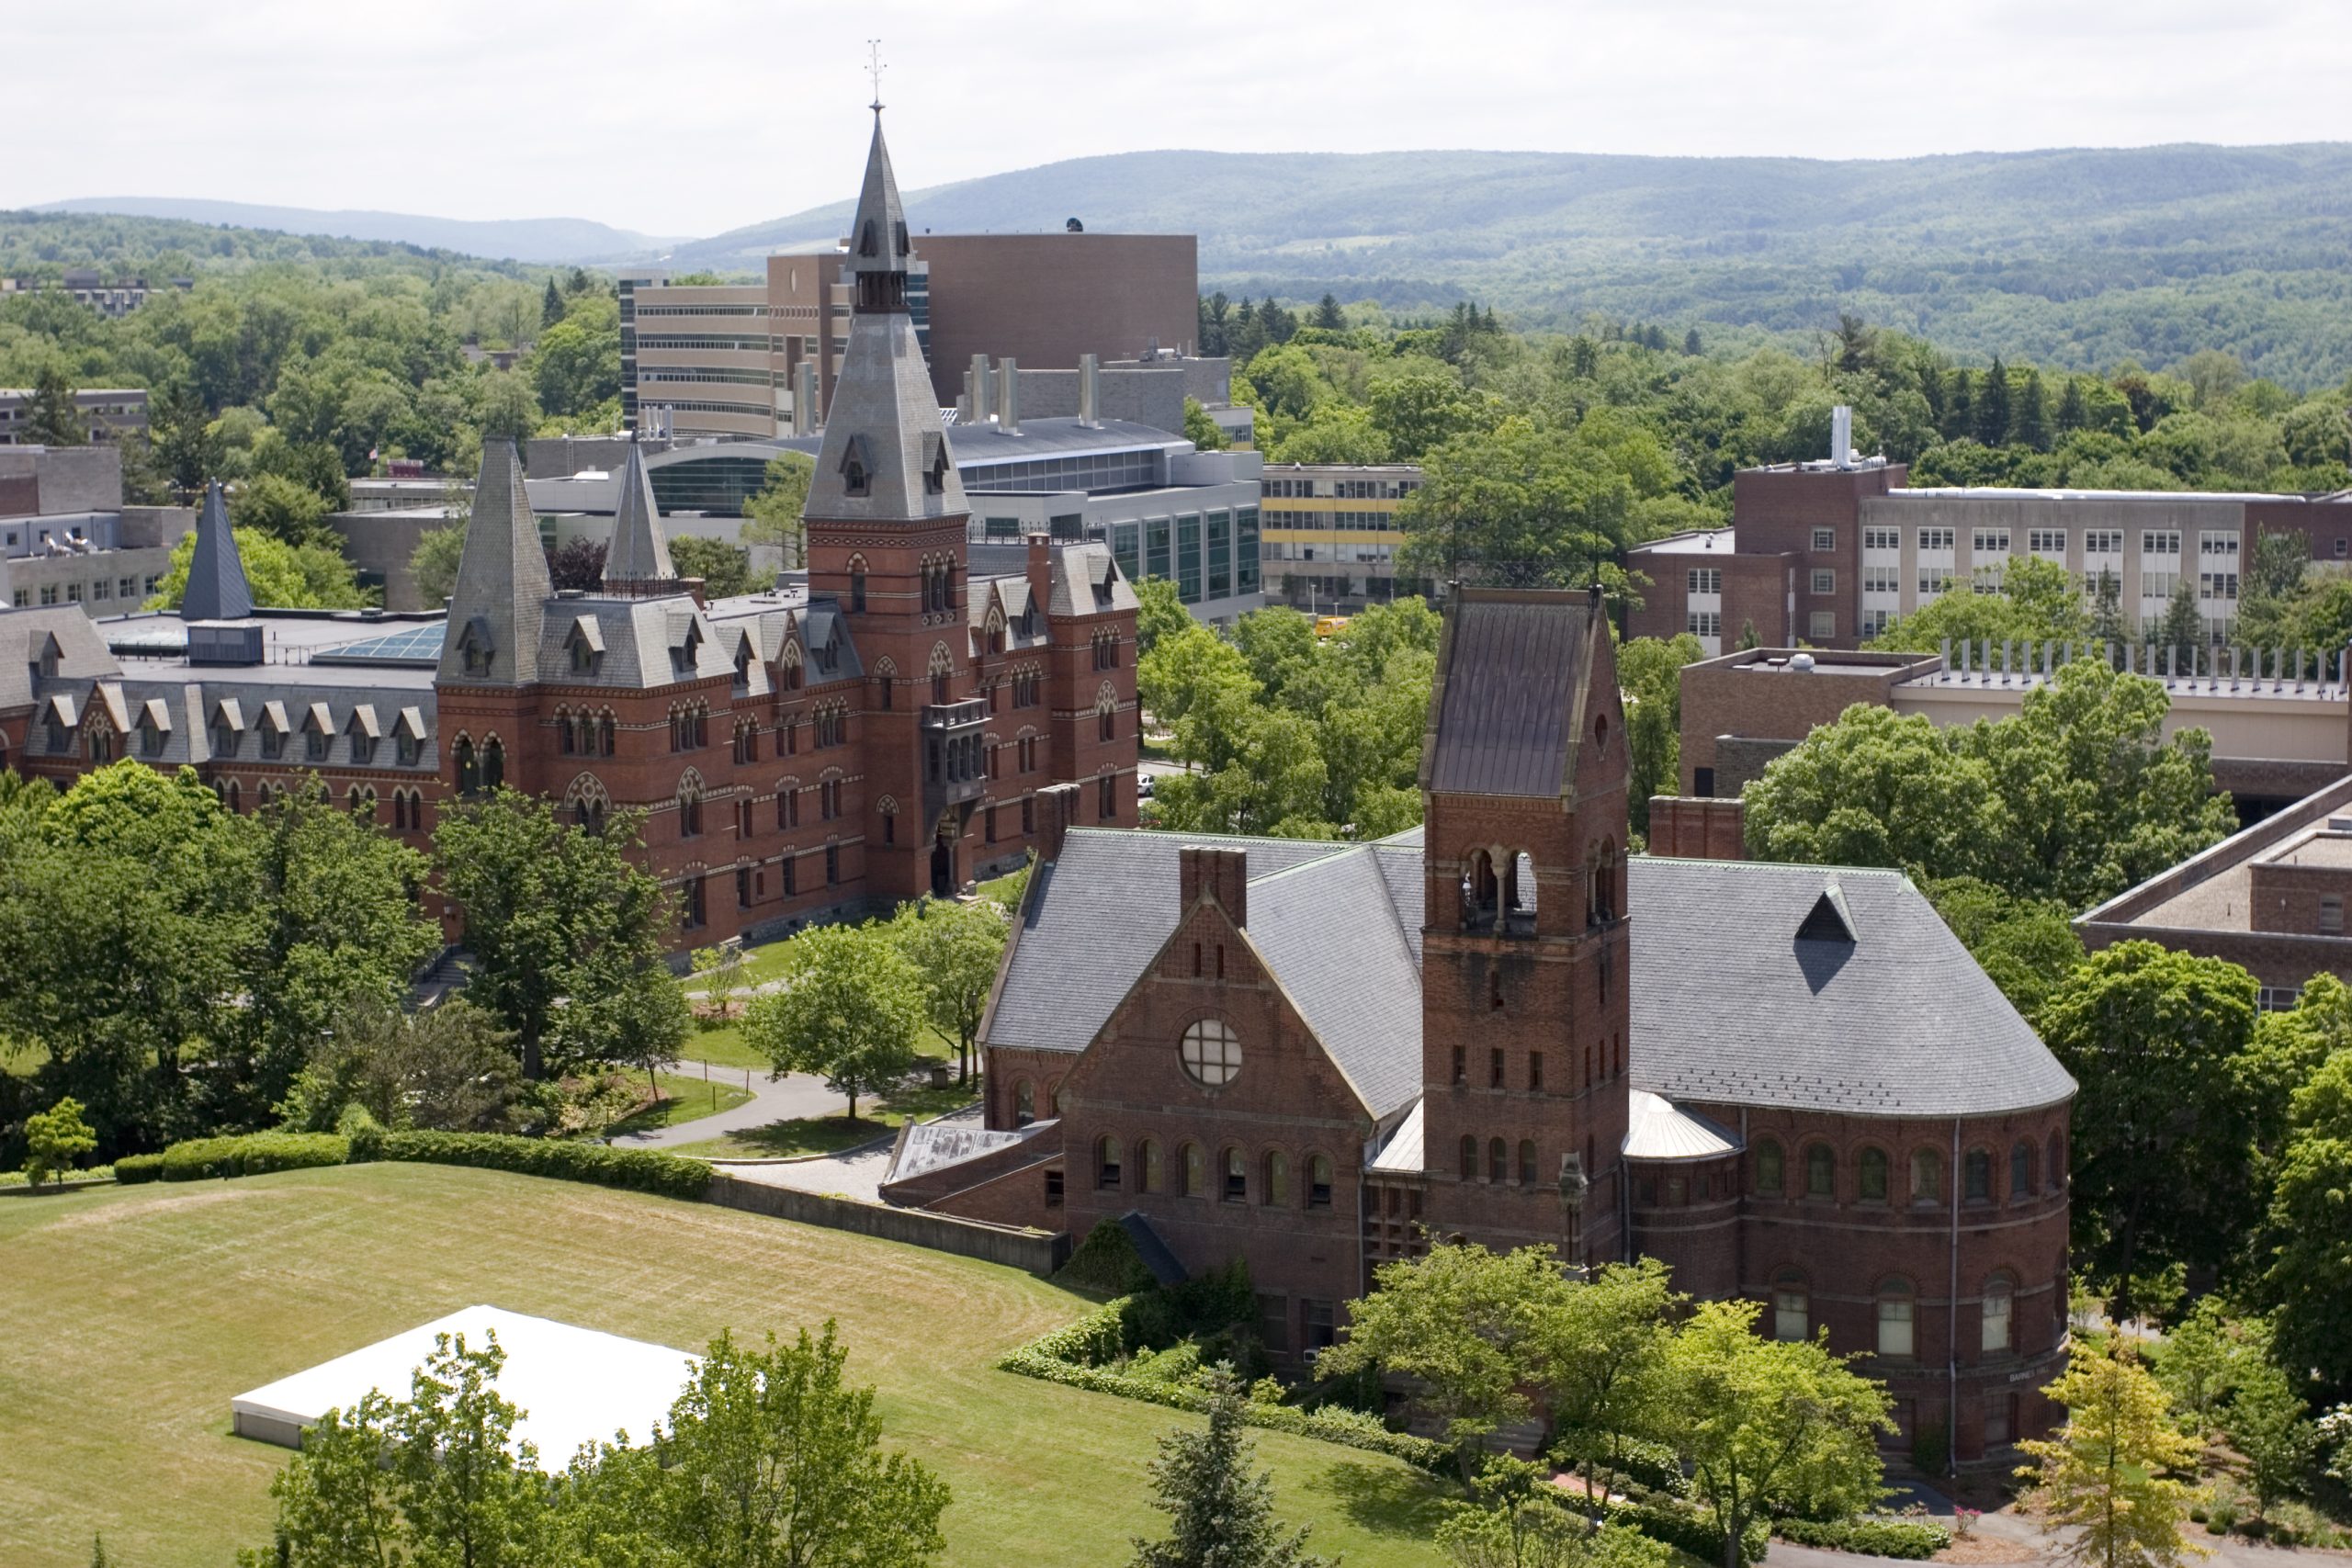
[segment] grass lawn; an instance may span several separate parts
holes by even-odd
[[[721,1136],[668,1147],[667,1152],[700,1157],[732,1158],[779,1157],[836,1152],[875,1141],[906,1122],[937,1116],[975,1100],[978,1086],[952,1087],[911,1089],[876,1101],[861,1100],[858,1119],[853,1122],[844,1115],[789,1119]]]
[[[266,1491],[286,1451],[228,1435],[228,1400],[238,1393],[476,1301],[694,1349],[724,1327],[752,1339],[838,1317],[854,1379],[876,1384],[887,1438],[933,1465],[952,1485],[949,1563],[1091,1568],[1126,1561],[1132,1534],[1159,1534],[1145,1471],[1159,1432],[1190,1416],[993,1371],[1002,1351],[1080,1314],[1091,1303],[1021,1273],[965,1258],[713,1207],[490,1171],[410,1165],[365,1165],[223,1181],[109,1188],[0,1203],[0,1558],[12,1568],[83,1568],[97,1530],[114,1557],[142,1568],[218,1568],[239,1547],[266,1545],[271,1512]],[[1397,1461],[1274,1433],[1252,1434],[1286,1518],[1315,1521],[1314,1548],[1363,1568],[1429,1564],[1438,1489]]]
[[[771,1059],[751,1048],[744,1041],[739,1010],[736,1021],[708,1030],[695,1029],[681,1047],[681,1055],[687,1062],[708,1062],[716,1067],[734,1068],[740,1085],[741,1069],[748,1067],[762,1075],[773,1069]],[[953,1063],[956,1055],[956,1043],[927,1024],[917,1045],[917,1054],[925,1062],[944,1060]]]
[[[717,1073],[707,1082],[699,1072],[690,1075],[660,1073],[655,1078],[663,1098],[649,1104],[607,1129],[607,1135],[647,1131],[707,1116],[742,1104],[752,1097],[737,1077]]]

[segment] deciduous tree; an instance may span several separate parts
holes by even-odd
[[[939,1033],[958,1043],[958,1083],[969,1082],[974,1043],[1009,932],[1004,910],[991,901],[966,904],[939,899],[926,899],[904,905],[888,926],[895,942],[921,976],[931,1024]]]
[[[757,998],[747,1011],[743,1027],[746,1043],[771,1060],[778,1076],[789,1072],[815,1073],[848,1099],[851,1121],[860,1096],[878,1093],[899,1084],[912,1066],[925,1020],[923,978],[879,927],[834,925],[811,929],[794,938],[787,951],[783,989]]]
[[[2161,1472],[2194,1463],[2197,1447],[2171,1427],[2163,1393],[2138,1361],[2130,1337],[2116,1334],[2103,1348],[2078,1342],[2066,1372],[2042,1391],[2067,1410],[2067,1420],[2056,1436],[2019,1445],[2037,1461],[2018,1472],[2035,1481],[2047,1532],[2072,1527],[2078,1533],[2060,1539],[2053,1549],[2063,1560],[2090,1568],[2176,1568],[2203,1552],[2184,1536],[2190,1488]]]
[[[57,1101],[48,1110],[27,1117],[24,1131],[28,1156],[23,1167],[30,1185],[37,1188],[45,1180],[59,1179],[75,1168],[77,1160],[96,1149],[96,1138],[82,1115],[83,1106],[70,1095]]]

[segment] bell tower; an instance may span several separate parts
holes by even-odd
[[[1597,586],[1590,593],[1456,589],[1448,608],[1419,778],[1424,797],[1423,1155],[1432,1226],[1499,1249],[1547,1241],[1572,1261],[1593,1266],[1623,1255],[1621,1145],[1627,1127],[1628,938],[1624,900],[1628,763],[1609,626]]]
[[[967,505],[907,304],[908,231],[876,104],[869,157],[841,270],[853,296],[853,319],[805,508],[811,598],[839,603],[865,674],[857,723],[867,731],[865,823],[868,886],[879,897],[910,897],[959,885],[970,874],[962,832],[987,781],[973,775],[986,709],[974,692],[967,624]]]

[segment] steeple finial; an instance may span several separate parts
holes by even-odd
[[[537,680],[546,605],[553,592],[537,521],[528,499],[522,462],[511,438],[487,437],[448,617],[440,672],[441,681],[506,685],[528,684]]]
[[[252,615],[254,604],[226,512],[222,488],[217,479],[208,485],[196,529],[187,579],[179,615],[184,621],[219,621],[242,619]]]
[[[677,579],[640,447],[633,436],[628,447],[616,509],[615,523],[603,570],[603,584],[613,594],[652,595],[677,592]]]
[[[880,56],[879,39],[871,39],[867,40],[869,47],[869,62],[867,67],[873,86],[873,100],[869,106],[877,117],[884,106],[880,99],[879,86],[881,76],[885,67]]]

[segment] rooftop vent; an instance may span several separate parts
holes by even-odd
[[[1798,929],[1795,939],[1801,942],[1827,942],[1853,945],[1857,940],[1849,912],[1838,884],[1833,881],[1823,891]]]

